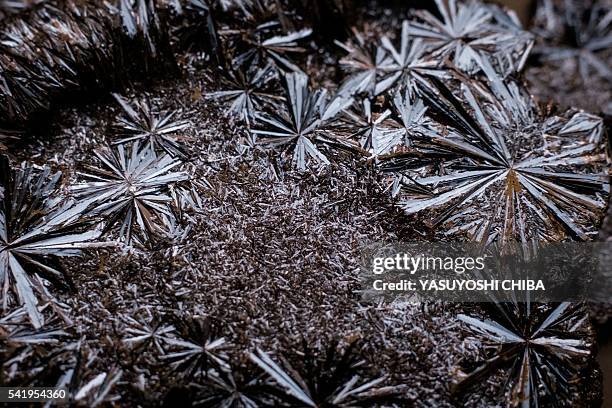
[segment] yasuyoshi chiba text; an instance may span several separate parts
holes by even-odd
[[[435,280],[423,279],[413,280],[403,279],[396,282],[386,282],[382,280],[375,280],[373,283],[374,290],[379,291],[460,291],[544,291],[546,290],[542,280],[525,279],[515,280],[479,280],[441,279]]]

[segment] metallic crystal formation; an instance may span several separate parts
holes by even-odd
[[[551,100],[566,106],[573,106],[599,113],[612,114],[612,68],[612,4],[609,0],[595,1],[551,0],[539,0],[533,29],[537,36],[537,43],[534,53],[540,64],[529,68],[527,77],[533,85],[533,91],[544,100]]]
[[[188,122],[174,119],[178,112],[169,112],[158,114],[152,112],[150,107],[146,101],[137,101],[133,107],[122,97],[115,94],[115,98],[122,108],[125,114],[118,119],[118,124],[119,130],[125,137],[113,143],[116,144],[125,144],[129,142],[137,141],[149,146],[153,150],[162,150],[172,156],[186,158],[186,154],[179,141],[181,137],[176,135],[190,126]]]
[[[420,97],[411,97],[408,89],[404,93],[398,92],[393,99],[392,109],[387,109],[382,112],[377,112],[370,99],[365,99],[355,102],[352,108],[344,110],[342,116],[336,123],[332,131],[347,138],[356,140],[367,153],[373,157],[377,157],[388,154],[397,150],[403,150],[411,145],[411,139],[430,132],[429,128],[433,123],[426,115],[427,109]]]
[[[41,5],[3,22],[0,34],[0,121],[24,121],[34,112],[48,110],[54,101],[67,93],[89,89],[94,90],[117,85],[127,73],[134,70],[143,72],[165,49],[167,45],[158,43],[168,39],[161,32],[158,18],[152,2],[145,0],[121,0],[116,6],[108,3],[84,2],[45,2]],[[136,46],[141,42],[145,45],[142,49]]]
[[[409,214],[427,214],[427,224],[445,239],[467,238],[488,244],[494,242],[552,242],[568,239],[590,240],[598,233],[598,225],[593,225],[592,220],[602,218],[609,192],[607,169],[608,160],[603,139],[603,120],[597,116],[575,111],[548,117],[542,112],[517,84],[497,80],[487,88],[480,83],[476,88],[462,83],[460,95],[456,96],[441,83],[433,83],[422,91],[434,115],[438,115],[448,124],[414,139],[412,150],[389,157],[383,161],[385,169],[396,174],[394,193],[400,194],[400,206]]]
[[[558,97],[600,113],[609,107],[610,1],[542,0],[534,22],[538,48],[510,10],[476,1],[436,0],[424,8],[342,0],[213,0],[21,1],[0,3],[0,149],[26,163],[0,158],[0,378],[10,386],[65,386],[74,406],[143,405],[226,407],[301,406],[452,406],[497,406],[594,405],[601,391],[596,376],[594,331],[583,305],[493,301],[486,305],[362,301],[359,297],[358,262],[364,242],[413,240],[476,241],[484,245],[537,247],[537,243],[595,239],[609,198],[609,168],[604,119],[590,112],[539,104],[523,75],[547,81]]]
[[[62,201],[58,191],[61,173],[52,173],[49,168],[38,169],[25,165],[13,171],[6,156],[0,156],[0,186],[2,191],[0,213],[0,279],[2,311],[17,305],[24,305],[33,326],[38,329],[44,325],[44,318],[38,307],[45,303],[54,301],[53,295],[47,289],[47,283],[53,283],[61,288],[68,288],[70,283],[57,259],[61,257],[77,256],[81,254],[81,250],[100,237],[100,231],[92,228],[84,219],[84,203]]]
[[[294,406],[303,405],[310,407],[325,405],[337,407],[349,407],[380,403],[389,403],[397,399],[402,387],[376,387],[384,381],[383,377],[370,380],[361,380],[357,372],[357,368],[361,363],[357,354],[353,354],[354,344],[343,352],[339,352],[335,343],[328,347],[325,360],[320,362],[310,349],[305,348],[302,372],[295,369],[285,360],[284,368],[280,366],[266,353],[260,350],[250,354],[250,359],[268,374],[285,393],[279,396],[275,393],[270,393],[286,404]]]
[[[79,175],[83,181],[72,186],[71,190],[89,210],[90,214],[97,217],[103,217],[107,230],[120,224],[119,237],[129,244],[134,239],[139,240],[133,232],[136,227],[146,240],[166,235],[168,219],[174,217],[172,207],[173,201],[169,192],[170,185],[187,180],[189,176],[184,172],[175,170],[182,163],[166,154],[157,155],[151,145],[142,147],[136,142],[126,149],[122,144],[115,149],[97,150],[95,154],[100,163],[100,167],[88,166]]]
[[[301,71],[300,68],[289,59],[288,55],[295,53],[302,53],[306,51],[304,48],[299,46],[299,42],[309,36],[313,31],[308,28],[282,35],[276,35],[280,28],[280,23],[275,21],[257,25],[254,29],[243,32],[243,40],[236,43],[237,51],[231,63],[236,67],[264,66],[269,61],[273,62],[279,69],[291,71]]]
[[[427,11],[415,13],[418,20],[410,22],[407,32],[416,39],[420,39],[433,50],[432,57],[438,60],[449,59],[452,65],[468,73],[472,73],[480,69],[483,60],[488,60],[495,67],[498,74],[504,76],[521,71],[524,65],[533,45],[533,39],[531,35],[521,29],[521,25],[516,16],[494,6],[487,6],[475,1],[464,2],[453,0],[446,2],[442,0],[435,0],[441,19]]]
[[[567,303],[547,305],[524,303],[497,304],[491,318],[477,318],[464,315],[457,316],[470,330],[477,341],[481,341],[486,360],[470,373],[461,375],[457,382],[453,385],[455,392],[463,392],[476,385],[485,378],[501,370],[506,381],[505,398],[509,405],[533,406],[562,405],[571,399],[571,394],[578,392],[575,386],[583,369],[587,368],[594,349],[594,334],[588,324],[588,316],[586,310],[579,305]]]
[[[286,101],[284,107],[273,114],[260,114],[255,119],[263,126],[253,130],[253,133],[265,140],[269,144],[282,147],[287,146],[293,151],[293,162],[298,169],[305,169],[309,158],[321,163],[329,164],[329,159],[317,148],[316,143],[323,143],[332,144],[337,142],[324,129],[325,125],[335,118],[340,111],[351,103],[353,99],[340,96],[329,100],[326,90],[311,90],[308,85],[308,77],[301,73],[293,73],[285,75],[285,95]]]
[[[270,103],[281,98],[272,92],[274,83],[277,79],[278,74],[271,63],[262,68],[255,69],[252,67],[245,72],[241,70],[233,71],[230,70],[227,74],[227,78],[223,78],[223,90],[209,93],[208,96],[230,104],[226,115],[235,117],[247,123],[252,122],[257,111],[262,109],[266,103]]]
[[[366,93],[373,96],[392,89],[400,91],[406,89],[413,92],[418,81],[427,75],[442,77],[446,76],[445,72],[438,68],[440,64],[440,58],[430,58],[431,49],[422,40],[411,37],[409,30],[409,21],[403,21],[399,45],[397,49],[388,37],[382,37],[379,45],[367,45],[359,33],[355,32],[355,45],[348,44],[340,44],[349,54],[340,61],[347,71],[352,73],[341,86],[340,93],[352,95]]]

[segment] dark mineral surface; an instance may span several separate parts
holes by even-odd
[[[422,241],[472,241],[487,246],[607,239],[612,231],[606,218],[610,190],[607,133],[609,127],[612,5],[607,1],[538,1],[525,27],[514,12],[497,4],[466,1],[387,2],[339,0],[236,0],[0,1],[0,386],[65,387],[74,406],[330,407],[491,406],[598,406],[602,399],[602,377],[597,362],[597,329],[610,315],[610,306],[575,303],[417,303],[401,298],[391,302],[365,302],[360,295],[359,270],[363,247],[373,242]]]

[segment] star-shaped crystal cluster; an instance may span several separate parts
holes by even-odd
[[[472,334],[471,341],[480,342],[485,353],[484,361],[478,362],[475,369],[467,373],[461,373],[452,388],[455,393],[467,392],[485,378],[489,377],[501,371],[505,381],[505,400],[517,405],[533,407],[553,404],[557,401],[570,401],[572,393],[577,392],[575,384],[579,381],[580,374],[588,365],[594,349],[594,334],[588,323],[587,311],[579,304],[564,303],[547,305],[530,303],[502,303],[495,305],[490,313],[490,317],[480,318],[463,315],[457,316]]]
[[[346,107],[351,103],[353,99],[340,96],[329,98],[325,90],[312,90],[308,84],[308,77],[301,73],[292,73],[285,76],[285,105],[273,114],[261,114],[256,117],[259,127],[253,130],[254,134],[267,143],[277,146],[288,147],[293,153],[292,161],[298,169],[305,169],[309,158],[321,163],[329,164],[329,161],[316,145],[320,143],[333,143],[333,138],[329,137],[329,133],[324,127],[330,122]]]
[[[120,144],[115,149],[105,149],[94,152],[100,163],[99,167],[90,166],[79,175],[83,181],[72,186],[71,190],[89,209],[91,215],[104,218],[107,229],[119,225],[119,237],[129,243],[136,237],[134,233],[135,228],[143,236],[136,241],[146,242],[152,238],[165,235],[170,218],[174,218],[173,209],[174,202],[170,194],[171,185],[187,180],[188,174],[176,169],[182,163],[166,154],[157,155],[151,144],[141,148],[137,142],[127,148]]]
[[[101,233],[85,216],[85,205],[81,202],[76,202],[62,198],[59,185],[61,173],[57,172],[53,173],[49,167],[39,169],[25,164],[15,170],[6,156],[0,156],[0,233],[0,302],[4,311],[16,305],[23,305],[33,326],[37,328],[44,326],[44,317],[40,310],[41,304],[54,301],[54,296],[47,290],[48,283],[53,283],[57,287],[67,289],[71,283],[57,259],[62,258],[81,255],[81,250],[100,237]]]
[[[129,142],[137,141],[144,145],[148,145],[153,149],[160,149],[172,156],[186,158],[186,154],[181,144],[180,139],[186,139],[179,134],[189,127],[189,123],[181,120],[174,120],[178,112],[171,112],[159,113],[153,112],[147,101],[138,101],[132,106],[129,102],[119,95],[115,94],[115,98],[118,102],[125,113],[117,119],[117,126],[122,137],[113,144],[125,144]]]
[[[435,0],[440,18],[427,11],[416,11],[417,19],[409,23],[408,34],[422,41],[433,50],[433,57],[439,60],[449,59],[456,68],[471,73],[480,69],[483,60],[491,61],[499,75],[506,76],[512,73],[522,70],[533,44],[533,39],[531,35],[523,30],[516,15],[504,11],[494,6],[484,6],[480,3],[475,1],[463,1],[451,0],[447,2],[441,0]]]
[[[600,220],[606,207],[609,188],[606,151],[603,141],[603,120],[597,116],[575,111],[546,117],[518,85],[498,80],[487,89],[481,86],[477,88],[462,84],[457,97],[442,83],[423,89],[426,100],[436,112],[449,125],[439,126],[437,133],[429,133],[414,139],[412,148],[405,152],[389,156],[382,161],[384,168],[396,176],[394,192],[401,198],[399,204],[407,214],[425,215],[426,223],[443,239],[470,239],[488,244],[492,242],[554,242],[567,239],[590,240],[598,233],[598,227],[592,220]]]

